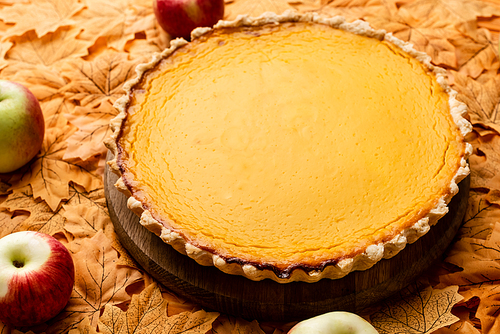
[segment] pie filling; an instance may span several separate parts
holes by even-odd
[[[283,278],[295,267],[320,268],[326,263],[334,264],[362,253],[370,246],[388,242],[423,218],[445,198],[452,196],[450,187],[462,165],[468,146],[450,111],[449,94],[426,65],[388,41],[359,35],[323,24],[304,22],[288,22],[254,27],[219,28],[210,31],[177,49],[146,71],[129,92],[126,110],[117,139],[117,162],[124,182],[133,197],[166,229],[179,235],[187,244],[231,262],[272,269]]]

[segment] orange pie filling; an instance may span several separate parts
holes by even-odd
[[[464,109],[450,94],[450,89],[436,78],[432,66],[383,38],[368,37],[325,24],[308,21],[238,27],[220,27],[201,34],[190,43],[177,46],[145,68],[140,78],[132,84],[116,126],[116,166],[121,172],[121,183],[132,196],[131,204],[149,217],[148,226],[166,241],[181,240],[180,250],[196,258],[201,251],[200,263],[232,267],[228,272],[246,275],[254,279],[269,277],[279,281],[290,278],[293,271],[301,269],[303,276],[347,263],[349,268],[342,276],[355,269],[364,269],[374,263],[356,265],[352,260],[359,256],[389,257],[428,230],[429,217],[437,219],[446,213],[446,204],[456,191],[456,183],[468,173],[465,159],[471,148],[463,139],[469,125],[460,117]],[[260,275],[262,270],[271,270],[275,275]],[[449,109],[459,108],[458,114]]]

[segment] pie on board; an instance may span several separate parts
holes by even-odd
[[[137,66],[137,77],[125,85],[126,94],[115,104],[121,113],[112,121],[113,136],[106,142],[115,157],[108,164],[120,177],[115,186],[129,196],[128,207],[142,217],[139,222],[166,242],[202,265],[212,265],[229,274],[242,275],[252,280],[270,279],[282,283],[297,281],[314,282],[324,278],[338,279],[356,270],[366,270],[382,259],[391,257],[426,233],[448,210],[447,204],[458,191],[458,183],[469,174],[467,159],[473,149],[465,139],[472,126],[464,117],[467,109],[447,83],[445,71],[431,64],[430,57],[384,31],[371,29],[363,20],[348,23],[341,17],[325,18],[318,15],[287,12],[282,15],[267,13],[257,18],[242,16],[234,21],[221,21],[212,28],[200,28],[193,31],[191,42],[180,39],[172,40],[170,48],[154,56],[152,62]]]

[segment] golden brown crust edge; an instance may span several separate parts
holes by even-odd
[[[142,204],[131,195],[123,180],[116,160],[118,149],[116,142],[123,122],[127,113],[126,109],[130,99],[129,94],[134,86],[138,84],[146,71],[154,67],[163,59],[167,57],[177,49],[188,43],[183,39],[176,39],[171,42],[171,47],[162,52],[154,54],[151,61],[137,66],[135,78],[125,83],[124,88],[126,94],[115,103],[115,107],[119,110],[119,114],[112,120],[110,125],[113,133],[106,142],[106,146],[116,157],[108,162],[109,168],[120,177],[114,186],[129,197],[127,204],[129,209],[140,216],[140,223],[178,251],[190,257],[200,264],[206,266],[214,266],[226,273],[243,276],[255,281],[263,280],[267,278],[280,283],[299,281],[312,283],[324,278],[333,279],[339,279],[356,270],[366,270],[384,258],[391,258],[401,251],[408,243],[412,243],[429,231],[430,227],[448,212],[448,204],[451,199],[458,191],[458,183],[469,174],[469,168],[467,160],[472,151],[472,146],[467,142],[465,154],[460,163],[460,167],[449,186],[449,190],[446,195],[439,199],[438,204],[424,217],[418,221],[412,226],[406,229],[387,242],[368,246],[365,251],[352,257],[341,260],[335,264],[327,265],[321,270],[304,271],[299,267],[292,271],[287,278],[281,278],[272,270],[259,268],[251,264],[229,263],[219,256],[199,248],[189,243],[179,234],[168,229],[152,217],[151,213],[143,208]],[[456,99],[457,94],[447,83],[445,70],[432,65],[430,57],[424,53],[415,50],[412,45],[398,39],[391,34],[384,31],[372,29],[367,22],[359,20],[348,24],[343,17],[324,18],[315,13],[301,14],[292,11],[288,11],[281,15],[266,13],[256,18],[252,18],[248,16],[239,16],[235,21],[220,21],[213,28],[237,27],[242,26],[256,26],[286,22],[308,22],[325,24],[360,35],[376,38],[390,42],[418,60],[434,73],[438,82],[449,95],[449,103],[452,116],[464,137],[472,130],[471,124],[463,117],[467,111],[466,105]],[[197,28],[192,33],[192,40],[212,30],[212,28]]]

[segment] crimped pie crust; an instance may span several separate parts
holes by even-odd
[[[129,196],[128,207],[140,217],[140,223],[178,251],[192,258],[201,265],[208,266],[212,265],[229,274],[241,275],[256,281],[268,278],[280,283],[286,283],[295,281],[314,282],[324,278],[335,279],[341,278],[353,271],[368,269],[383,258],[391,258],[404,248],[407,243],[412,243],[429,231],[430,227],[448,212],[447,204],[458,191],[457,184],[469,174],[467,159],[472,151],[471,145],[466,143],[465,153],[460,162],[460,167],[449,186],[449,191],[427,215],[388,241],[368,246],[363,252],[314,268],[306,268],[299,265],[280,271],[273,267],[233,259],[229,260],[189,243],[178,233],[171,230],[156,220],[140,201],[134,198],[123,179],[117,159],[121,151],[117,144],[130,100],[130,92],[141,80],[145,72],[156,67],[158,63],[188,42],[182,39],[176,39],[171,42],[171,47],[153,56],[151,61],[136,68],[137,77],[127,82],[124,86],[126,94],[116,102],[115,107],[121,112],[111,121],[112,135],[105,143],[116,157],[108,163],[112,171],[120,176],[116,184],[117,189]],[[234,21],[220,21],[213,29],[249,26],[257,26],[290,22],[307,22],[323,24],[360,35],[388,41],[419,61],[434,74],[439,84],[449,96],[449,106],[453,120],[464,138],[471,130],[471,124],[463,117],[467,107],[456,99],[457,93],[447,85],[445,70],[432,66],[430,57],[423,53],[415,50],[411,45],[396,38],[391,34],[381,30],[373,30],[365,21],[346,22],[343,17],[324,18],[316,14],[299,14],[291,11],[280,15],[266,13],[257,18],[241,16]],[[212,30],[211,28],[198,28],[192,32],[192,40],[200,37]]]

